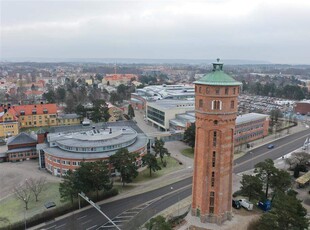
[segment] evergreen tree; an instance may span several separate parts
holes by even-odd
[[[243,174],[241,182],[241,187],[240,189],[242,194],[246,196],[251,200],[252,198],[259,199],[264,196],[264,194],[262,190],[263,188],[263,184],[259,177],[250,175]]]
[[[189,145],[190,147],[194,148],[195,146],[195,140],[196,130],[195,123],[191,123],[191,125],[185,130],[184,134],[183,141]]]
[[[138,168],[135,163],[138,156],[138,154],[132,153],[129,152],[127,148],[123,148],[118,150],[117,151],[114,155],[110,156],[110,162],[114,167],[120,174],[122,182],[124,187],[125,183],[129,183],[133,181],[133,179],[137,177],[138,176],[138,172],[137,170]]]
[[[150,178],[152,175],[152,171],[155,172],[159,170],[161,170],[161,168],[158,164],[157,160],[155,156],[149,153],[147,154],[142,157],[142,161],[145,166],[146,164],[150,171]]]
[[[133,108],[131,104],[129,104],[128,107],[128,115],[130,118],[131,120],[134,116],[135,118],[135,113]]]
[[[159,155],[161,159],[161,163],[164,164],[163,159],[164,155],[170,156],[170,154],[168,150],[164,146],[164,141],[160,139],[157,139],[156,137],[155,142],[154,148],[155,156],[158,156]]]
[[[110,117],[109,110],[107,105],[104,100],[97,100],[93,101],[93,106],[92,119],[94,122],[98,122],[102,121],[107,122]]]
[[[75,172],[74,172],[70,170],[63,176],[63,180],[60,184],[59,189],[61,200],[64,201],[70,200],[72,205],[73,205],[74,198],[76,198],[79,192],[80,192],[77,187],[77,182]]]
[[[263,182],[265,189],[266,187],[265,193],[265,197],[267,200],[269,192],[269,188],[271,181],[271,179],[275,174],[277,170],[274,165],[274,163],[271,159],[267,159],[263,162],[260,162],[257,164],[255,166],[254,172],[258,174],[257,175],[261,180]]]
[[[306,217],[308,211],[302,206],[301,201],[296,198],[296,196],[283,193],[280,193],[274,200],[272,209],[268,212],[262,215],[257,224],[258,228],[256,229],[264,230],[268,230],[272,229],[277,230],[304,230],[308,229],[309,225],[309,221]]]

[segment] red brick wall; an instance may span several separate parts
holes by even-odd
[[[192,214],[196,216],[199,215],[202,222],[213,222],[220,223],[225,220],[231,218],[232,182],[232,173],[235,123],[237,114],[238,102],[237,97],[239,93],[239,86],[214,86],[196,85],[195,109],[196,111],[196,135],[194,167],[193,181]],[[217,100],[222,102],[221,109],[212,109],[212,101]],[[214,191],[214,205],[210,205],[210,193]],[[216,146],[213,145],[214,135],[216,131]],[[214,187],[211,182],[212,173],[214,173]],[[213,165],[213,152],[215,152],[215,165]],[[220,93],[216,94],[216,88],[220,88]],[[234,107],[231,109],[231,101],[234,101]],[[215,207],[212,215],[210,207]],[[225,94],[225,88],[229,89],[228,94]],[[235,87],[235,94],[233,90]],[[200,101],[202,99],[202,105]]]
[[[19,148],[30,147],[36,147],[36,144],[38,143],[29,143],[25,144],[21,144],[13,145],[8,145],[8,150]]]

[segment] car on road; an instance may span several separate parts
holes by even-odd
[[[247,200],[245,199],[239,199],[239,202],[241,206],[250,211],[251,210],[253,210],[253,204]]]
[[[270,144],[266,147],[269,149],[273,149],[274,148],[274,144]]]
[[[241,205],[239,201],[237,200],[232,199],[232,207],[237,208],[235,209],[240,209],[241,207]]]

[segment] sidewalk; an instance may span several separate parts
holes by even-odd
[[[97,203],[99,205],[107,203],[116,200],[135,195],[144,193],[148,191],[153,190],[178,181],[186,178],[192,176],[193,168],[193,159],[187,157],[181,154],[181,150],[189,147],[181,141],[174,141],[172,142],[166,142],[165,146],[169,151],[171,153],[171,157],[175,158],[183,164],[183,168],[147,182],[139,183],[134,183],[128,184],[135,187],[133,189],[126,191],[126,190],[122,192],[118,195]],[[183,200],[177,203],[163,211],[158,215],[170,216],[174,213],[182,214],[186,211],[191,203],[191,195]],[[157,129],[147,124],[143,119],[143,114],[138,111],[135,111],[137,124],[141,130],[147,133],[154,132],[158,132]],[[286,136],[287,134],[280,136],[282,137],[277,136],[277,138],[273,135],[268,136],[263,139],[257,140],[250,143],[254,143],[254,148],[264,145],[273,141],[276,139]],[[308,129],[301,124],[297,124],[299,125],[290,129],[290,134],[296,133],[306,129]],[[233,184],[237,186],[233,186],[233,193],[239,186],[240,176],[233,174]],[[73,212],[77,213],[93,207],[87,205],[87,207],[75,211]],[[244,221],[245,218],[249,218],[249,216],[242,216],[239,218],[234,218],[239,221]],[[71,215],[71,213],[68,214],[55,219],[58,220],[64,218],[68,215]],[[39,227],[43,227],[46,223],[42,223],[41,225],[29,229],[34,229]],[[190,226],[184,225],[178,229],[186,229]],[[226,229],[224,228],[217,228],[220,229]]]

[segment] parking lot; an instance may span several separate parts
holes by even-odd
[[[12,163],[8,162],[0,163],[0,199],[1,200],[6,197],[13,194],[13,191],[14,187],[24,182],[26,179],[31,178],[36,178],[45,177],[47,178],[47,182],[60,182],[61,178],[55,177],[51,175],[44,170],[39,170],[38,167],[38,161],[36,160],[30,160],[28,161]]]

